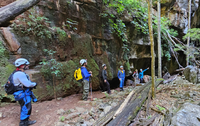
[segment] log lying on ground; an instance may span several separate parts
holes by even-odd
[[[0,27],[7,27],[10,23],[10,21],[15,19],[15,17],[19,16],[21,14],[26,11],[30,8],[34,6],[35,5],[41,1],[39,0],[18,0],[10,4],[8,4],[8,5],[1,8],[0,9]]]
[[[126,126],[130,124],[131,122],[136,116],[141,107],[146,100],[148,96],[149,91],[151,87],[151,81],[149,82],[145,85],[138,89],[134,95],[134,97],[132,99],[122,112],[113,120],[106,125],[108,126]],[[163,80],[161,79],[157,79],[155,87],[157,87]]]

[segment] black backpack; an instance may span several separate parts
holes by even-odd
[[[14,73],[18,72],[16,70],[14,71],[13,72],[9,77],[7,82],[4,86],[5,92],[8,94],[13,94],[16,90],[16,86],[14,86],[13,79],[13,77]]]

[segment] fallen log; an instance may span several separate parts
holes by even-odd
[[[18,0],[14,2],[5,6],[0,8],[0,27],[6,27],[10,25],[12,19],[13,21],[15,18],[16,17],[23,13],[23,12],[27,11],[27,10],[35,5],[41,1],[39,0]]]
[[[116,112],[113,117],[114,120],[115,118],[115,117],[123,111],[125,107],[128,103],[130,99],[135,92],[133,89],[131,92],[120,106]]]
[[[136,116],[141,107],[146,100],[148,96],[149,91],[151,87],[151,81],[149,82],[145,85],[140,88],[138,89],[140,90],[136,90],[136,93],[135,93],[133,98],[132,99],[123,111],[113,120],[106,125],[109,126],[125,126],[130,124],[131,122]],[[163,80],[161,79],[157,79],[155,86],[156,88]]]

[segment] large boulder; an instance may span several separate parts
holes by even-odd
[[[200,126],[200,120],[199,122],[200,116],[200,106],[194,104],[188,103],[183,104],[183,107],[172,117],[172,121],[170,126]]]
[[[196,67],[190,65],[188,66],[187,66],[183,72],[183,73],[185,77],[188,81],[193,83],[196,84],[197,82],[197,74],[198,72]]]

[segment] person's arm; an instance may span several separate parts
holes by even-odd
[[[21,72],[17,73],[18,75],[18,79],[20,83],[26,87],[32,87],[36,86],[36,83],[35,82],[31,82],[30,79],[29,81],[25,73]]]
[[[125,77],[125,69],[124,71],[124,79]]]
[[[105,70],[102,70],[102,75],[104,81],[105,79]]]
[[[85,69],[84,68],[83,73],[86,79],[87,78],[88,78],[92,75]]]
[[[148,70],[149,69],[146,69],[141,72],[144,72]]]

